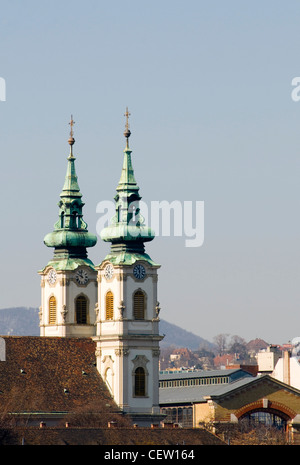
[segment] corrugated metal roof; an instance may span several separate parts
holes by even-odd
[[[208,377],[226,376],[230,376],[235,373],[242,372],[246,375],[250,375],[241,369],[237,368],[238,369],[230,369],[208,370],[199,370],[191,371],[169,372],[160,372],[159,377],[160,381],[180,379],[188,379]]]
[[[251,383],[257,379],[251,376],[250,376],[238,380],[234,382],[215,385],[212,384],[210,385],[190,386],[186,387],[164,388],[159,388],[159,402],[161,406],[168,404],[181,404],[185,403],[206,402],[205,396],[223,395],[244,385]]]

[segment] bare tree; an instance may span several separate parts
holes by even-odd
[[[227,347],[227,342],[229,334],[219,334],[213,338],[214,342],[216,345],[218,349],[219,355],[223,355],[226,351]]]
[[[249,358],[249,355],[247,349],[247,345],[246,341],[242,338],[236,335],[231,337],[231,340],[229,345],[228,350],[231,353],[238,354],[239,358],[244,360]]]

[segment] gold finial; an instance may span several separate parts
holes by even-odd
[[[128,140],[131,134],[129,127],[129,121],[128,121],[130,114],[128,111],[128,107],[126,107],[126,111],[124,115],[126,118],[125,128],[124,135],[126,137],[127,141],[127,146],[128,148],[129,144]]]
[[[68,141],[71,146],[75,143],[75,140],[73,136],[73,127],[75,123],[75,121],[73,119],[73,115],[71,115],[71,121],[69,123],[71,129],[70,130],[70,137]]]

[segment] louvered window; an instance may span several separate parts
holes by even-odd
[[[138,367],[135,371],[135,387],[134,392],[135,390],[135,396],[145,396],[146,380],[145,371],[142,367]]]
[[[52,325],[56,324],[56,317],[57,309],[56,300],[54,296],[51,296],[49,300],[49,324]]]
[[[76,300],[76,305],[75,303],[76,311],[76,323],[79,324],[87,324],[87,301],[86,297],[82,296],[78,296]]]
[[[113,310],[114,301],[113,294],[110,290],[106,295],[106,317],[105,315],[106,320],[112,320],[114,316],[114,308]]]
[[[141,291],[136,291],[134,295],[133,304],[134,308],[133,309],[133,315],[134,319],[139,320],[143,320],[145,317],[145,296],[143,292]]]

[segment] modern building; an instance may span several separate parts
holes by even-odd
[[[278,359],[276,364],[271,374],[272,377],[289,385],[295,388],[300,390],[300,357],[298,351],[292,350],[287,349],[282,351],[282,356]]]
[[[282,354],[282,349],[277,345],[269,345],[266,349],[262,350],[259,351],[256,356],[258,368],[258,372],[261,374],[271,374],[273,371],[278,360],[281,358]]]

